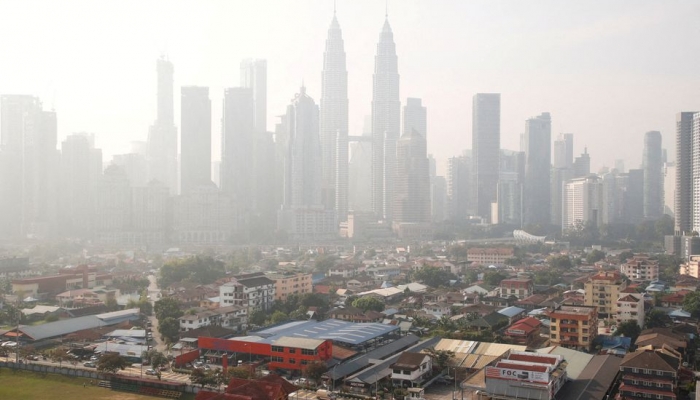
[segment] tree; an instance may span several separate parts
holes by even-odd
[[[18,350],[20,358],[25,359],[29,356],[35,353],[36,351],[34,347],[30,345],[26,345],[21,347],[20,348],[19,350]]]
[[[176,299],[172,298],[165,297],[155,302],[155,306],[154,309],[156,317],[159,322],[167,318],[178,318],[182,316],[183,312],[180,308],[180,304]]]
[[[159,371],[160,367],[168,365],[169,362],[166,356],[161,352],[153,348],[142,353],[142,360],[147,362],[157,371]],[[160,380],[160,373],[158,376]]]
[[[107,353],[102,356],[98,361],[97,366],[97,370],[103,372],[111,373],[115,373],[119,370],[124,370],[129,364],[126,359],[118,354],[114,353]]]
[[[315,270],[321,272],[326,272],[335,265],[336,256],[320,255],[315,258]]]
[[[175,282],[186,281],[204,284],[210,284],[226,275],[226,266],[224,262],[214,259],[210,256],[196,256],[185,259],[169,261],[160,268],[160,286],[166,287]],[[247,258],[244,266],[248,265]]]
[[[446,350],[437,350],[433,346],[424,350],[428,353],[433,360],[433,364],[441,371],[447,367],[449,360],[456,354],[452,351]]]
[[[231,378],[248,379],[251,377],[250,374],[251,371],[249,367],[242,366],[240,367],[229,367],[227,371],[228,378],[226,382],[230,381]]]
[[[251,313],[249,318],[249,322],[254,325],[260,326],[264,325],[266,320],[267,314],[262,310],[256,310]]]
[[[192,370],[190,376],[190,380],[193,384],[197,385],[201,385],[202,389],[205,386],[216,386],[220,379],[217,375],[217,371],[213,370],[205,370],[200,368],[196,368]]]
[[[634,257],[634,253],[631,251],[623,251],[625,252],[621,252],[618,257],[618,261],[621,263],[623,263],[627,262],[627,260],[632,258]]]
[[[492,286],[499,286],[501,281],[507,278],[507,276],[497,271],[489,271],[484,273],[484,277],[483,279],[486,284]]]
[[[315,382],[319,382],[323,374],[327,372],[328,370],[326,363],[319,361],[314,361],[309,363],[305,369],[304,373],[308,379]]]
[[[645,324],[645,328],[647,329],[659,327],[666,327],[670,320],[670,319],[666,313],[660,310],[652,310],[646,317]]]
[[[412,275],[415,280],[422,281],[426,285],[430,286],[430,287],[449,286],[451,280],[455,280],[458,278],[450,272],[443,269],[429,266],[423,266]]]
[[[593,250],[587,254],[586,257],[586,264],[591,265],[599,261],[604,259],[606,255],[603,251],[597,250]]]
[[[59,362],[59,368],[62,364],[62,362],[72,360],[72,358],[68,352],[67,348],[63,347],[58,347],[53,349],[48,353],[48,357],[54,362]]]
[[[287,320],[288,319],[288,315],[281,311],[275,311],[272,315],[270,319],[273,324],[276,324]]]
[[[163,339],[164,340],[169,343],[175,343],[179,338],[179,333],[180,329],[179,320],[171,317],[168,317],[159,322],[159,327],[158,329]]]
[[[683,304],[683,309],[688,312],[694,317],[700,316],[700,292],[690,292],[685,296]]]
[[[352,302],[352,306],[360,309],[366,312],[370,310],[380,312],[384,310],[385,304],[380,300],[374,297],[365,296],[356,299]]]
[[[636,321],[631,320],[623,322],[618,325],[616,330],[613,335],[616,336],[623,336],[631,338],[633,344],[641,332],[641,328],[639,326]]]

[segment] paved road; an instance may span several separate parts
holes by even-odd
[[[155,347],[158,351],[165,352],[167,348],[163,341],[161,339],[160,334],[158,330],[158,324],[154,314],[148,318],[151,323],[152,336],[155,343]],[[149,275],[148,279],[150,283],[148,289],[148,294],[150,297],[152,303],[155,308],[155,303],[159,298],[160,290],[157,284],[157,279],[155,275]]]

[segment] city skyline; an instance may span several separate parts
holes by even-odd
[[[593,4],[563,6],[549,2],[540,8],[512,3],[474,5],[448,1],[432,7],[426,2],[389,3],[389,18],[394,32],[401,73],[400,99],[403,105],[407,97],[419,97],[430,107],[428,152],[434,154],[443,175],[445,160],[471,146],[471,114],[462,112],[472,95],[482,92],[502,93],[502,148],[516,150],[524,120],[547,110],[552,116],[552,135],[572,131],[576,136],[574,155],[586,147],[591,155],[592,172],[623,158],[630,169],[640,166],[644,132],[660,130],[667,153],[672,157],[676,110],[698,109],[698,101],[691,96],[700,86],[692,76],[692,62],[666,63],[660,60],[694,56],[693,44],[681,40],[688,31],[682,21],[697,13],[698,5],[678,2],[668,3],[635,2],[633,8],[622,3],[606,5],[606,13],[596,12]],[[107,161],[115,154],[126,153],[132,140],[145,141],[157,109],[152,93],[156,81],[152,60],[164,52],[175,66],[174,86],[209,86],[212,104],[221,104],[224,88],[237,85],[240,60],[253,57],[268,60],[268,129],[272,127],[302,79],[312,97],[320,99],[322,52],[334,4],[329,1],[303,1],[285,4],[267,2],[182,4],[154,2],[143,3],[145,12],[134,16],[125,30],[116,22],[131,16],[129,6],[116,8],[75,1],[54,11],[50,2],[31,12],[49,35],[29,33],[0,44],[5,57],[0,62],[0,93],[30,94],[41,98],[46,109],[58,111],[58,142],[77,132],[94,132]],[[385,11],[383,2],[340,2],[336,7],[346,35],[350,135],[359,135],[365,116],[370,114],[374,49]],[[0,35],[16,31],[28,5],[12,3],[6,6],[0,20]],[[215,17],[232,9],[252,39],[238,44],[236,23]],[[177,28],[189,18],[211,19],[211,23],[199,32],[180,33]],[[73,21],[66,13],[72,4],[82,7],[90,18]],[[167,21],[145,17],[167,5],[175,17]],[[221,108],[213,107],[212,132],[220,132]],[[621,147],[607,144],[610,134],[633,145]],[[219,137],[213,135],[212,158],[220,159]],[[175,96],[175,121],[179,121],[179,96]],[[566,17],[562,22],[553,22],[552,16]],[[441,21],[438,28],[430,21]]]

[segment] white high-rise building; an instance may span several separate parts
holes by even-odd
[[[580,224],[585,224],[591,222],[597,225],[600,221],[601,215],[603,186],[601,181],[597,176],[593,175],[588,177],[572,179],[564,184],[562,196],[562,232],[576,227]]]
[[[473,200],[475,207],[476,214],[483,218],[489,219],[491,212],[491,204],[496,202],[499,177],[500,131],[500,93],[478,93],[473,96],[472,121],[472,141],[473,163],[472,170],[475,190]]]
[[[184,193],[198,186],[211,184],[211,101],[209,97],[209,87],[188,86],[181,88],[181,192]]]
[[[320,102],[320,137],[322,153],[323,204],[327,208],[333,208],[337,210],[339,220],[345,221],[348,209],[348,105],[346,57],[341,29],[334,14],[328,33],[325,47],[322,77],[322,92]]]
[[[396,162],[396,143],[399,137],[400,127],[400,110],[399,87],[398,60],[392,30],[386,17],[377,47],[373,80],[372,123],[372,211],[378,216],[390,220],[392,216],[393,173]]]

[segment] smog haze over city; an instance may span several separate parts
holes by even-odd
[[[311,0],[85,1],[0,0],[0,399],[84,398],[89,399],[281,400],[616,399],[654,398],[680,400],[695,398],[700,301],[700,1]]]

